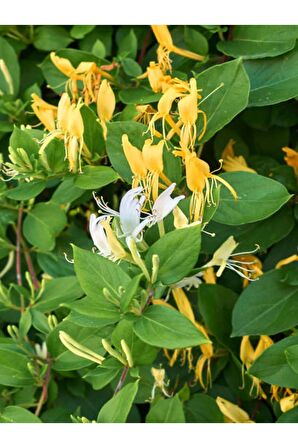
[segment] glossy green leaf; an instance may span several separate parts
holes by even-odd
[[[67,31],[62,26],[54,25],[44,25],[36,28],[33,41],[35,47],[40,50],[45,51],[49,51],[56,50],[67,47],[72,41]]]
[[[97,423],[125,423],[127,419],[130,410],[138,390],[138,380],[125,386],[112,398],[101,408],[97,418]]]
[[[91,190],[98,189],[111,183],[116,181],[119,177],[117,173],[111,168],[106,166],[88,166],[88,165],[83,168],[83,172],[77,176],[74,184],[78,187],[85,190]]]
[[[251,87],[249,99],[249,106],[264,106],[279,103],[294,98],[298,95],[298,82],[297,84],[298,75],[296,70],[298,58],[298,54],[297,47],[289,53],[273,58],[268,58],[257,60],[246,61],[244,65],[249,78],[250,79]]]
[[[34,381],[32,376],[28,370],[27,365],[29,358],[23,354],[5,347],[1,344],[0,351],[0,384],[2,385],[16,387],[22,387],[32,385]]]
[[[158,347],[172,349],[190,347],[209,342],[198,329],[194,326],[192,322],[179,312],[162,305],[152,305],[136,321],[134,325],[134,330],[139,338],[150,345]]]
[[[39,417],[38,417],[28,410],[21,407],[12,405],[13,406],[7,406],[4,410],[0,412],[0,422],[3,423],[42,423],[42,422]]]
[[[160,400],[152,406],[148,413],[146,417],[146,423],[185,423],[185,418],[182,404],[177,395],[175,397],[162,400]]]
[[[40,311],[45,312],[49,312],[54,310],[66,303],[72,302],[82,296],[83,292],[80,287],[77,278],[73,276],[56,278],[55,278],[46,283],[45,287],[40,298],[34,306],[34,309]]]
[[[298,34],[298,27],[294,25],[293,26],[285,25],[237,25],[233,27],[231,40],[219,41],[217,45],[218,50],[229,56],[238,57],[242,57],[246,59],[253,59],[278,56],[291,50],[294,48]]]
[[[218,407],[216,403],[215,399],[208,395],[201,393],[195,393],[191,398],[185,405],[185,411],[186,419],[187,423],[223,423],[224,421],[223,416]]]
[[[28,213],[23,224],[23,231],[26,238],[33,246],[36,246],[43,251],[52,250],[55,245],[55,237],[62,231],[66,224],[66,216],[64,211],[56,204],[48,202],[49,203],[37,203]],[[49,215],[52,218],[49,220]]]
[[[233,313],[232,321],[233,327],[233,336],[254,335],[272,335],[291,328],[298,324],[298,286],[294,286],[288,285],[281,280],[284,278],[286,268],[270,271],[261,276],[257,281],[251,283],[242,293],[236,303]]]
[[[298,336],[290,336],[276,343],[263,352],[257,359],[248,372],[253,375],[270,384],[297,389],[298,387],[298,375],[290,366],[287,361],[286,350],[289,350],[293,346],[297,346],[298,342]]]
[[[247,106],[248,102],[249,88],[249,80],[243,66],[241,59],[235,60],[211,67],[197,75],[197,80],[198,88],[202,89],[202,99],[200,103],[200,107],[205,113],[207,117],[207,129],[201,142],[207,141],[218,131],[224,127],[228,123]],[[203,120],[201,119],[199,126],[199,135],[203,128]]]
[[[220,176],[233,187],[238,195],[237,201],[226,188],[222,186],[219,206],[214,216],[214,221],[229,225],[238,225],[252,223],[264,219],[268,217],[280,209],[291,197],[284,186],[278,182],[273,180],[253,173],[245,172],[232,172],[223,174]]]
[[[46,186],[46,182],[44,181],[34,181],[26,183],[21,183],[16,187],[7,191],[5,195],[9,198],[11,199],[18,200],[27,200],[33,198],[37,196],[44,190]]]
[[[130,280],[130,277],[123,271],[119,265],[95,253],[73,246],[75,271],[81,286],[84,292],[91,297],[96,299],[102,292],[103,288],[107,288],[114,297],[119,297],[119,287],[125,287]]]
[[[18,59],[14,49],[3,37],[0,37],[0,59],[3,61],[2,64],[5,64],[4,69],[5,71],[5,66],[9,74],[9,77],[4,77],[3,68],[0,72],[0,91],[6,94],[14,96],[18,94],[20,79],[20,69]],[[11,82],[8,81],[10,78]]]
[[[152,257],[155,253],[159,258],[159,266],[157,279],[166,285],[175,283],[187,276],[196,263],[199,254],[201,239],[200,240],[201,230],[200,225],[197,225],[175,230],[166,234],[152,245],[149,249],[146,255],[146,263],[150,273],[152,266]],[[175,250],[179,247],[179,251]]]

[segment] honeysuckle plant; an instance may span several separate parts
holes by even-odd
[[[71,26],[2,27],[0,29],[0,128],[1,150],[0,216],[0,422],[36,422],[103,423],[112,422],[207,423],[298,422],[297,168],[297,90],[291,79],[295,77],[297,26],[97,26],[77,25]]]

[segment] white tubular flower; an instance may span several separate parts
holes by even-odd
[[[153,205],[152,210],[152,224],[158,223],[163,220],[166,216],[170,214],[181,200],[185,198],[184,194],[176,197],[177,198],[172,198],[171,195],[176,187],[176,183],[172,183],[169,187],[158,196]]]
[[[98,250],[101,255],[107,258],[111,257],[112,253],[104,227],[102,225],[102,221],[107,220],[107,216],[105,215],[98,217],[97,218],[95,214],[91,214],[89,224],[89,231],[94,244]]]
[[[202,281],[200,277],[204,276],[203,275],[203,271],[201,271],[196,274],[192,276],[183,278],[183,279],[174,285],[175,288],[186,288],[187,291],[189,291],[192,287],[197,288],[202,284]]]
[[[143,204],[145,200],[145,196],[140,193],[144,192],[142,187],[138,187],[130,190],[124,195],[120,202],[119,212],[112,209],[104,202],[102,198],[97,198],[94,194],[94,197],[101,212],[105,214],[104,216],[110,216],[119,218],[120,222],[120,226],[122,231],[125,238],[132,237],[134,240],[139,241],[142,239],[141,233],[143,229],[148,223],[148,218],[141,220],[141,211]],[[139,199],[138,196],[140,195],[142,196]]]
[[[255,273],[254,269],[249,269],[246,265],[252,265],[254,261],[240,261],[231,257],[250,254],[258,251],[259,247],[258,245],[253,251],[235,253],[234,251],[239,244],[235,240],[233,236],[230,236],[215,252],[212,258],[208,263],[203,266],[205,268],[216,266],[220,266],[216,273],[217,278],[221,276],[225,268],[229,269],[235,272],[240,276],[250,281],[254,281],[259,278],[254,279],[249,275]]]

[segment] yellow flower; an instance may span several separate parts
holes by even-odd
[[[237,156],[235,155],[233,147],[236,142],[232,139],[230,139],[224,150],[222,154],[223,164],[223,168],[225,172],[242,171],[255,173],[257,172],[253,169],[248,167],[247,163],[245,159],[242,155]]]
[[[276,265],[275,268],[278,269],[284,266],[293,262],[294,262],[298,261],[298,255],[296,254],[293,255],[279,261]]]
[[[160,389],[163,394],[167,397],[172,397],[170,396],[172,395],[167,392],[166,387],[168,386],[169,382],[165,383],[165,369],[159,368],[159,369],[152,367],[151,369],[151,373],[154,379],[154,383],[151,394],[150,401],[154,401],[156,388]]]
[[[97,111],[100,121],[103,130],[105,140],[107,136],[107,130],[106,123],[112,119],[116,104],[116,101],[114,93],[111,87],[109,82],[105,78],[101,83],[98,93],[97,100]]]
[[[243,269],[246,265],[249,265],[249,270],[248,275],[250,279],[255,279],[262,275],[263,274],[262,267],[262,263],[259,258],[251,254],[247,254],[245,255],[233,256],[233,260],[239,262]],[[249,283],[249,279],[244,277],[243,282],[243,288],[247,287]]]
[[[298,176],[298,152],[288,147],[283,147],[282,150],[283,151],[287,154],[286,155],[284,158],[285,162],[286,160],[287,165],[293,167],[294,170],[296,175]]]
[[[163,174],[163,151],[164,141],[160,140],[156,145],[152,143],[152,139],[146,139],[142,149],[142,151],[135,147],[129,142],[127,134],[122,135],[122,145],[125,156],[133,173],[133,178],[132,187],[134,188],[141,184],[144,189],[148,200],[152,192],[153,201],[157,200],[159,186],[163,187],[159,183],[160,177],[167,185],[171,185],[170,180]]]
[[[84,148],[84,154],[87,158],[90,154],[84,142],[83,136],[84,132],[84,126],[80,110],[81,104],[72,104],[67,93],[63,93],[58,104],[57,113],[57,121],[56,128],[51,131],[44,140],[39,151],[42,155],[46,147],[54,138],[64,139],[65,151],[65,156],[69,161],[69,170],[72,172],[81,171],[81,156]]]
[[[272,339],[269,336],[261,335],[258,343],[255,349],[253,347],[250,341],[249,336],[243,336],[240,347],[240,358],[243,364],[243,369],[242,373],[244,382],[244,367],[248,370],[255,361],[266,349],[270,347],[273,343]],[[261,380],[256,377],[251,376],[252,382],[250,393],[252,394],[254,389],[256,389],[256,396],[261,397],[266,399],[266,395],[263,390],[261,386]]]
[[[66,85],[66,89],[69,88],[73,100],[77,100],[79,96],[79,92],[78,81],[82,81],[83,85],[82,93],[84,98],[84,102],[88,105],[92,102],[96,102],[98,92],[102,76],[111,80],[114,78],[108,73],[94,63],[96,62],[81,62],[76,69],[68,59],[57,56],[55,52],[51,52],[50,57],[52,62],[56,67],[60,71],[66,76],[70,78]],[[112,63],[111,66],[104,67],[110,70],[115,67]]]
[[[208,267],[210,268],[206,268],[203,272],[203,278],[205,282],[205,283],[210,284],[216,284],[216,280],[217,280],[216,276],[214,272],[214,268],[212,267]]]
[[[148,125],[152,117],[156,112],[156,110],[149,104],[145,104],[147,105],[136,105],[137,114],[134,118],[133,117],[134,121],[144,123],[142,124]],[[156,134],[159,134],[155,136],[159,137],[161,137],[163,136],[159,133]]]
[[[247,266],[252,267],[250,266],[256,262],[244,261],[243,258],[240,262],[237,258],[239,256],[243,257],[256,251],[260,248],[257,244],[255,250],[248,252],[240,252],[236,253],[234,252],[238,245],[233,236],[230,236],[214,253],[212,259],[208,263],[203,266],[203,268],[209,268],[215,266],[220,266],[216,273],[216,277],[220,277],[226,268],[231,270],[235,272],[243,278],[247,279],[251,281],[256,280],[253,276],[255,270],[245,267]]]
[[[124,153],[133,174],[133,179],[132,188],[136,188],[140,183],[141,181],[145,180],[147,173],[147,169],[144,162],[142,152],[137,148],[130,143],[127,134],[122,134],[122,145]]]
[[[195,143],[196,137],[196,123],[199,114],[202,114],[204,122],[203,130],[199,136],[199,140],[202,138],[205,132],[207,124],[207,120],[206,115],[202,110],[198,109],[198,97],[200,100],[201,96],[198,94],[197,87],[197,83],[195,78],[191,78],[189,82],[189,87],[190,93],[186,95],[178,101],[179,122],[182,121],[181,138],[182,146],[190,147],[193,148]]]
[[[161,68],[163,72],[170,70],[171,72],[171,61],[169,56],[171,52],[175,53],[184,57],[196,60],[196,61],[200,61],[204,60],[204,57],[193,52],[183,49],[176,47],[173,42],[171,35],[166,25],[151,25],[152,29],[159,44],[157,51],[158,61]]]
[[[50,132],[54,130],[55,128],[55,121],[57,117],[57,107],[48,103],[41,98],[36,94],[33,93],[31,96],[33,101],[31,106],[35,114],[40,121],[45,127]]]
[[[238,406],[223,398],[218,396],[216,399],[216,402],[221,412],[224,416],[225,423],[254,423],[256,422],[252,421],[246,411],[245,411]]]
[[[169,361],[170,366],[174,365],[180,355],[182,356],[181,364],[184,365],[187,357],[189,370],[194,370],[194,380],[200,382],[201,386],[205,389],[212,384],[211,371],[211,360],[214,354],[213,347],[210,339],[210,343],[201,344],[199,347],[202,353],[198,359],[195,366],[193,366],[193,355],[191,347],[184,349],[178,349],[174,350],[173,355],[170,357],[168,350],[164,350],[165,354]],[[203,334],[208,341],[209,339],[208,334],[205,328],[197,322],[196,322],[192,307],[188,298],[183,289],[179,287],[172,288],[172,293],[176,304],[179,311],[191,321]],[[204,383],[203,374],[205,365],[207,365],[207,373],[206,384]],[[171,308],[174,307],[163,301],[158,301],[158,303]],[[157,303],[156,299],[154,303]]]
[[[298,406],[298,393],[294,393],[289,396],[285,397],[280,400],[280,407],[282,412],[286,412],[292,409],[297,406]]]
[[[210,172],[210,168],[208,163],[197,157],[196,153],[186,150],[185,155],[186,181],[188,187],[193,194],[191,199],[190,208],[190,216],[192,220],[197,221],[202,219],[205,204],[206,202],[208,206],[216,204],[213,197],[213,188],[217,186],[217,182],[222,183],[230,192],[235,199],[237,199],[237,193],[229,183],[222,178]],[[211,186],[209,183],[209,178],[211,181]],[[205,188],[205,194],[203,192]]]

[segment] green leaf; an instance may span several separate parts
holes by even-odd
[[[166,234],[152,245],[149,249],[146,255],[146,263],[150,273],[152,266],[152,256],[156,253],[159,257],[158,280],[166,285],[175,283],[187,276],[196,263],[200,251],[201,235],[201,230],[200,225],[196,225],[174,230]],[[176,250],[179,246],[179,251]]]
[[[0,69],[0,91],[6,94],[15,96],[18,94],[20,81],[20,69],[18,59],[14,49],[3,37],[0,37],[0,59],[3,60],[2,64],[4,63],[5,65],[1,71]],[[3,69],[5,70],[5,66],[8,72],[6,77],[4,74]]]
[[[186,419],[187,423],[224,423],[224,418],[217,405],[215,399],[205,394],[201,393],[195,393],[191,398],[185,405],[185,409]]]
[[[158,352],[157,348],[150,346],[139,339],[135,333],[133,328],[134,320],[122,319],[117,325],[113,331],[111,337],[113,345],[120,351],[122,351],[121,344],[121,340],[124,339],[128,346],[129,346],[134,364],[134,366],[150,365],[154,362]]]
[[[36,28],[35,31],[33,41],[34,46],[39,50],[45,51],[49,51],[56,50],[67,47],[72,41],[68,33],[64,27],[55,25],[54,26],[50,25],[43,25]]]
[[[62,231],[66,224],[66,216],[64,211],[56,204],[48,202],[49,203],[39,203],[32,208],[28,213],[23,224],[23,229],[24,235],[28,242],[37,247],[43,251],[52,250],[55,245],[55,237]]]
[[[85,190],[91,190],[98,189],[111,183],[116,181],[119,177],[117,173],[110,167],[106,166],[90,166],[88,165],[83,167],[83,172],[76,177],[74,184],[75,186]]]
[[[298,408],[297,406],[292,409],[291,410],[284,413],[277,419],[276,423],[297,423],[298,421]]]
[[[189,50],[201,55],[207,55],[208,53],[209,48],[208,41],[204,35],[198,31],[194,29],[189,26],[185,26],[184,29],[184,40],[186,45]]]
[[[122,135],[126,133],[128,136],[130,142],[135,146],[140,149],[143,147],[146,137],[143,133],[147,130],[146,126],[140,123],[129,121],[107,123],[108,133],[106,144],[106,148],[108,156],[113,167],[125,181],[131,184],[132,180],[132,174],[124,153],[122,146]]]
[[[57,174],[64,173],[68,171],[68,166],[67,161],[65,158],[65,152],[63,140],[53,139],[45,148],[43,152],[40,156],[40,160],[43,165],[46,169],[52,176],[53,173]]]
[[[70,31],[70,36],[74,39],[81,39],[83,38],[92,31],[95,27],[95,25],[73,25]]]
[[[31,327],[32,323],[32,318],[31,311],[30,309],[26,309],[25,312],[22,313],[21,316],[19,323],[19,335],[22,340],[28,333]]]
[[[207,130],[201,142],[208,141],[215,133],[221,129],[246,107],[248,103],[249,87],[249,80],[243,66],[241,59],[235,60],[211,67],[197,75],[197,80],[198,88],[202,90],[202,98],[200,108],[206,113],[207,119]],[[203,131],[203,120],[201,120],[199,126],[198,135]],[[223,83],[222,87],[219,86]]]
[[[0,422],[3,423],[42,423],[42,421],[30,411],[19,406],[8,406],[1,412],[0,413]]]
[[[284,277],[286,268],[266,272],[259,280],[251,283],[242,293],[236,303],[233,313],[232,321],[233,327],[233,332],[232,336],[255,335],[273,335],[291,328],[298,324],[298,286],[291,286],[282,281]]]
[[[119,92],[119,97],[121,101],[125,104],[149,104],[155,102],[156,102],[160,99],[161,95],[162,94],[152,92],[152,91],[147,88],[143,87],[137,87],[135,88],[130,88],[124,89]],[[132,124],[134,123],[129,122]]]
[[[80,110],[81,115],[83,120],[84,128],[84,132],[83,136],[84,138],[84,142],[89,150],[93,156],[97,154],[97,155],[102,156],[105,154],[105,143],[102,128],[99,123],[96,115],[89,106],[83,105]]]
[[[32,182],[25,183],[21,183],[16,187],[12,189],[9,189],[5,194],[5,196],[11,199],[18,200],[27,200],[33,198],[37,196],[44,190],[46,186],[46,182],[44,181],[30,181]]]
[[[158,402],[151,407],[146,417],[146,423],[185,423],[185,418],[182,403],[177,395],[172,398],[159,400]]]
[[[136,57],[137,49],[138,41],[137,43],[137,38],[133,29],[129,29],[125,29],[119,30],[121,32],[121,36],[119,32],[116,39],[117,40],[118,48],[118,54],[128,56],[134,59]]]
[[[45,313],[50,312],[58,308],[64,304],[71,302],[77,299],[83,295],[83,292],[80,287],[77,278],[73,276],[56,278],[55,278],[47,282],[44,289],[40,299],[34,304],[34,309]]]
[[[102,296],[100,290],[98,290],[97,297],[87,297],[73,303],[69,304],[69,308],[72,310],[69,316],[69,320],[79,325],[91,327],[100,328],[117,323],[120,319],[120,313],[119,309],[113,304],[109,302],[106,298]]]
[[[288,347],[285,351],[286,358],[289,365],[296,374],[298,374],[298,344]]]
[[[74,185],[76,179],[75,175],[70,177],[65,177],[63,180],[55,190],[51,198],[51,202],[54,202],[59,205],[65,205],[71,203],[83,195],[85,192],[84,190]]]
[[[148,344],[158,347],[172,349],[190,347],[210,342],[203,335],[193,324],[193,323],[182,314],[176,310],[167,307],[162,305],[152,305],[143,313],[141,317],[137,319],[134,325],[134,331],[139,338]]]
[[[118,361],[114,358],[108,358],[101,365],[90,371],[85,374],[83,378],[89,383],[91,384],[94,390],[101,390],[107,385],[118,375],[120,375],[121,370],[123,370],[123,365]]]
[[[129,413],[138,390],[138,381],[133,382],[125,386],[111,399],[103,405],[99,412],[97,419],[97,423],[125,423],[127,419]]]
[[[246,61],[244,64],[245,69],[249,77],[251,85],[249,100],[249,106],[262,106],[279,103],[295,97],[298,95],[298,75],[297,71],[298,55],[298,50],[296,48],[290,52],[284,55],[273,58]]]
[[[253,375],[270,384],[297,389],[298,387],[298,376],[288,364],[285,352],[292,346],[296,346],[298,343],[298,336],[290,336],[276,343],[263,352],[260,357],[259,356],[249,370],[249,374]]]
[[[281,208],[291,197],[284,186],[278,182],[266,177],[261,176],[253,173],[245,172],[228,172],[220,176],[231,185],[237,193],[238,197],[237,201],[225,187],[221,187],[221,194],[219,206],[215,214],[213,219],[217,222],[229,225],[238,225],[251,223],[261,220],[270,216]]]
[[[130,58],[124,58],[122,62],[122,66],[124,71],[128,76],[136,78],[138,76],[142,74],[142,69],[141,67],[134,59]]]
[[[119,265],[95,253],[73,246],[74,254],[74,261],[75,271],[83,291],[89,296],[96,299],[103,289],[103,288],[107,288],[114,297],[119,297],[119,286],[124,287],[130,282],[130,277],[123,271]]]
[[[19,128],[15,126],[13,131],[10,137],[9,144],[13,149],[23,148],[27,153],[29,157],[33,155],[37,155],[39,151],[39,146],[37,142],[33,139],[32,135],[28,130],[24,130]]]
[[[91,50],[94,55],[100,58],[104,58],[106,55],[106,50],[105,46],[101,40],[99,39],[97,39],[93,45]]]
[[[203,318],[205,324],[210,333],[215,336],[218,341],[228,347],[235,348],[235,340],[231,340],[230,335],[232,329],[231,320],[233,308],[237,299],[237,294],[232,290],[223,286],[215,284],[201,284],[198,291],[199,295],[199,310]]]
[[[11,350],[7,346],[7,348],[2,345],[0,349],[0,384],[2,385],[14,387],[22,387],[32,385],[34,381],[32,376],[27,369],[28,357],[15,351]]]
[[[291,26],[287,25],[272,26],[264,25],[238,25],[233,28],[233,36],[231,40],[221,41],[217,43],[217,49],[227,55],[235,57],[242,57],[248,59],[253,59],[278,56],[291,50],[294,48],[296,40],[298,37],[298,27],[295,25]]]

